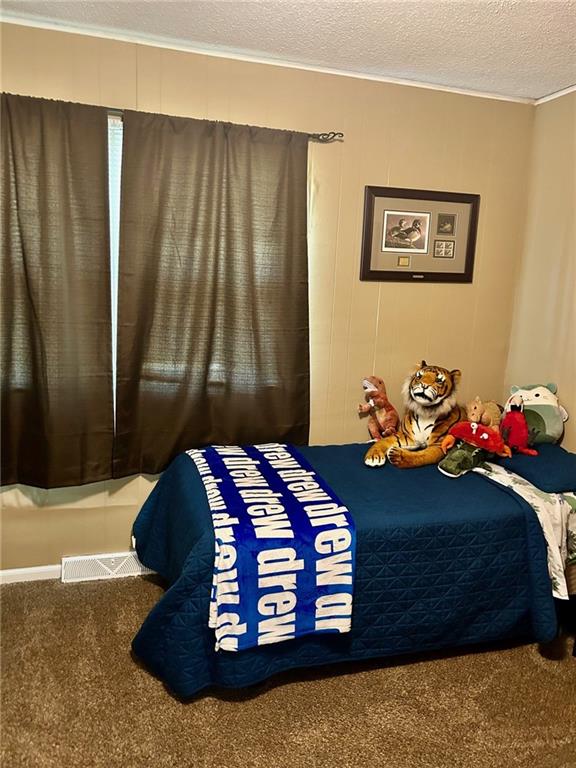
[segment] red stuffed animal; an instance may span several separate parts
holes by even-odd
[[[514,451],[519,453],[533,456],[538,455],[538,451],[528,447],[529,432],[526,418],[523,412],[523,402],[521,396],[511,397],[506,406],[506,411],[500,423],[500,430],[503,437],[508,446]]]
[[[511,450],[497,430],[491,427],[468,421],[462,421],[451,427],[448,434],[442,441],[441,448],[445,454],[453,447],[458,439],[462,441],[490,453],[505,457],[511,456]]]

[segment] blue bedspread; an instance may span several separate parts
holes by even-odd
[[[139,559],[166,579],[170,587],[145,620],[133,643],[134,653],[179,696],[188,697],[207,686],[245,687],[286,669],[499,641],[548,641],[556,634],[556,617],[548,573],[545,542],[537,518],[531,507],[511,490],[472,473],[455,480],[443,476],[434,465],[402,471],[388,464],[375,470],[364,465],[365,444],[298,448],[347,507],[357,522],[356,571],[352,632],[342,635],[314,635],[232,654],[214,650],[214,632],[207,627],[214,556],[214,534],[204,488],[193,462],[184,454],[176,458],[161,478],[133,524]]]

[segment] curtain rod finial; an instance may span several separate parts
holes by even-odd
[[[327,143],[344,138],[344,134],[340,132],[328,132],[324,133],[309,134],[310,139],[318,141],[322,143]]]

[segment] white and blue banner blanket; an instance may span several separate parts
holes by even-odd
[[[314,632],[348,632],[351,626],[356,537],[354,521],[347,509],[301,455],[293,447],[282,444],[247,446],[217,446],[187,451],[197,468],[204,485],[215,531],[215,558],[209,624],[216,632],[216,650],[236,651],[295,638]]]

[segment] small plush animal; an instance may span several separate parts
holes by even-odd
[[[476,422],[462,421],[450,429],[449,433],[442,442],[442,449],[446,456],[438,464],[439,471],[450,477],[457,477],[481,465],[495,454],[507,457],[511,456],[511,449],[504,442],[499,432],[488,426],[484,426]]]
[[[538,451],[528,447],[529,437],[529,432],[527,422],[523,412],[523,404],[522,397],[518,395],[513,395],[507,402],[504,415],[501,421],[500,426],[501,433],[506,443],[512,450],[512,451],[528,455],[538,455]]]
[[[456,388],[461,376],[460,369],[451,370],[422,362],[406,380],[403,387],[405,410],[400,426],[395,433],[379,440],[371,446],[365,456],[365,464],[372,467],[383,465],[388,460],[397,467],[406,468],[436,463],[443,458],[441,443],[451,427],[465,417],[465,411],[456,402]]]
[[[476,422],[466,421],[461,421],[451,428],[448,434],[442,442],[442,449],[445,454],[453,447],[458,440],[461,440],[487,452],[507,457],[511,455],[510,447],[506,445],[502,437],[499,432],[491,427],[486,427]]]
[[[501,419],[502,411],[499,405],[494,401],[481,401],[480,397],[476,396],[473,400],[466,405],[467,418],[471,422],[487,426],[499,431],[499,426]]]
[[[399,422],[399,414],[388,399],[385,384],[382,378],[371,376],[364,379],[362,383],[366,402],[358,405],[359,416],[369,414],[368,423],[368,430],[373,439],[378,440],[395,432]]]
[[[529,435],[529,441],[531,445],[541,443],[555,443],[561,439],[564,431],[564,423],[568,418],[568,413],[559,403],[557,395],[557,387],[553,382],[545,385],[528,385],[521,387],[511,386],[511,397],[508,402],[515,397],[521,397],[523,405],[523,412],[528,425]]]

